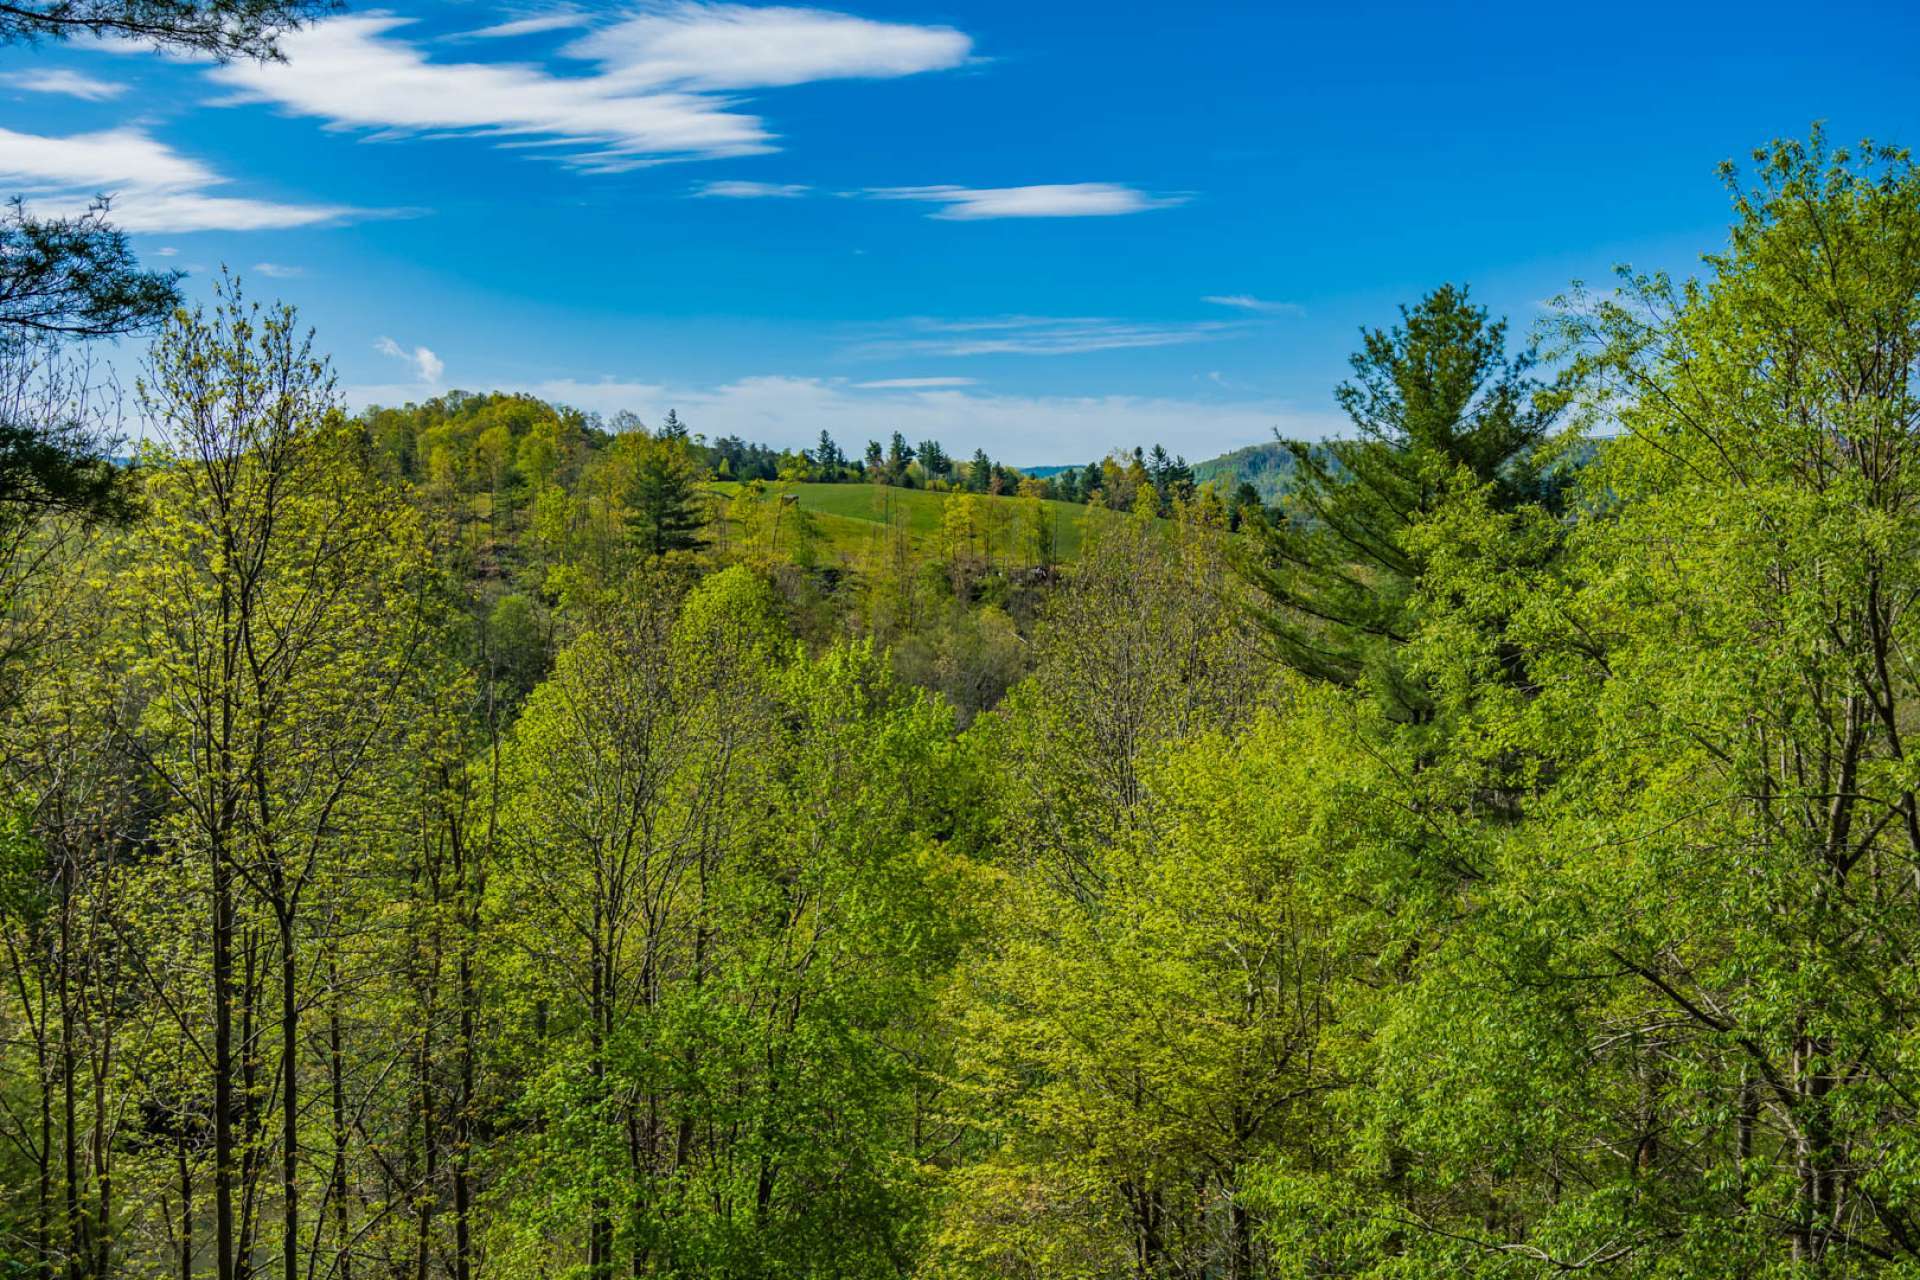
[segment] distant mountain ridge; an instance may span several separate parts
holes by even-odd
[[[1271,504],[1290,487],[1294,462],[1284,443],[1278,440],[1243,447],[1213,458],[1191,464],[1195,486],[1215,485],[1224,494],[1229,494],[1243,482],[1253,484],[1263,503]],[[1025,466],[1017,469],[1023,474],[1037,478],[1049,478],[1065,472],[1079,470],[1077,465]]]

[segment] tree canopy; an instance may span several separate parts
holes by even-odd
[[[150,434],[123,523],[89,523],[51,505],[18,508],[0,629],[0,1274],[97,1280],[125,1276],[583,1280],[672,1277],[988,1280],[1546,1280],[1902,1280],[1920,1273],[1920,781],[1909,751],[1920,694],[1920,169],[1890,147],[1833,148],[1816,132],[1728,169],[1733,227],[1695,281],[1625,271],[1609,292],[1572,291],[1547,325],[1545,370],[1459,289],[1441,288],[1365,339],[1345,389],[1357,436],[1293,455],[1302,496],[1275,517],[1187,479],[1179,456],[1140,448],[1075,471],[1090,501],[1063,514],[1038,476],[1008,478],[983,451],[934,482],[938,444],[882,446],[864,485],[810,483],[812,458],[784,449],[774,476],[726,477],[753,449],[498,392],[346,413],[326,361],[290,307],[253,305],[230,283],[159,330],[137,393]],[[868,510],[860,521],[800,502],[803,492]]]

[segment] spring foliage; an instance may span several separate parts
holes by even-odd
[[[1697,282],[1627,275],[1611,293],[1571,296],[1543,340],[1557,372],[1536,382],[1494,322],[1445,289],[1366,342],[1348,398],[1364,439],[1296,462],[1312,478],[1281,526],[1236,519],[1218,492],[1112,474],[1156,499],[1094,509],[1064,567],[1039,493],[950,497],[936,535],[918,539],[889,506],[861,556],[829,555],[783,480],[713,493],[685,430],[600,425],[520,396],[457,397],[349,418],[290,312],[222,298],[168,324],[140,392],[160,442],[129,474],[139,514],[122,528],[48,511],[7,543],[9,694],[0,725],[0,1274],[42,1277],[960,1277],[1173,1280],[1464,1275],[1803,1279],[1920,1276],[1920,767],[1914,760],[1920,515],[1920,177],[1902,153],[1815,139],[1768,148],[1733,191],[1733,234]]]

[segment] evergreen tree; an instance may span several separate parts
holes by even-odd
[[[1235,488],[1229,503],[1230,527],[1236,532],[1245,521],[1263,519],[1264,507],[1257,489],[1251,482],[1242,480]]]
[[[1146,469],[1149,480],[1158,497],[1159,512],[1163,515],[1169,514],[1175,501],[1185,502],[1192,497],[1194,486],[1192,469],[1183,457],[1170,455],[1162,445],[1156,444],[1146,459]]]
[[[915,457],[914,449],[907,443],[903,435],[896,431],[891,436],[886,457],[885,465],[888,483],[898,486],[909,484],[909,468]]]
[[[819,480],[830,484],[841,480],[844,457],[826,429],[822,429],[815,452]]]
[[[989,491],[994,475],[993,464],[983,449],[976,451],[969,465],[967,477],[967,487],[973,492],[984,493]]]
[[[31,43],[43,40],[65,40],[78,35],[133,41],[176,52],[208,55],[220,59],[244,58],[271,60],[280,58],[278,38],[338,8],[334,0],[25,0],[0,6],[0,44]]]
[[[1344,686],[1369,685],[1396,717],[1418,719],[1428,714],[1429,698],[1406,674],[1399,651],[1413,634],[1407,605],[1421,566],[1407,542],[1408,531],[1437,505],[1458,471],[1475,484],[1490,486],[1503,510],[1540,495],[1533,456],[1561,411],[1565,398],[1533,377],[1534,351],[1507,354],[1505,321],[1490,321],[1486,309],[1472,305],[1465,289],[1446,284],[1403,312],[1401,326],[1364,332],[1362,349],[1351,358],[1355,377],[1338,388],[1337,398],[1358,429],[1358,437],[1311,446],[1288,442],[1296,479],[1279,519],[1259,526],[1258,554],[1244,559],[1245,570],[1268,599],[1260,616],[1281,661],[1305,675]]]
[[[700,476],[683,439],[664,436],[650,438],[642,434],[624,438],[632,442],[623,498],[630,541],[645,555],[658,558],[670,552],[690,550],[701,545],[706,512],[699,491]]]

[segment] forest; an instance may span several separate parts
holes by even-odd
[[[1605,1277],[1706,1280],[1920,1277],[1920,764],[1904,748],[1920,731],[1920,173],[1906,151],[1810,133],[1724,166],[1730,225],[1691,279],[1632,271],[1569,291],[1526,333],[1445,283],[1365,331],[1335,396],[1350,428],[1195,465],[1152,445],[1038,476],[935,441],[783,447],[494,391],[352,410],[297,310],[226,274],[201,304],[137,260],[109,205],[44,220],[17,202],[0,221],[0,1276],[36,1280],[614,1280],[619,1277],[1217,1280]],[[284,5],[175,6],[0,7],[0,43],[129,21],[167,47],[226,55],[270,42]],[[115,336],[146,353],[123,395],[92,359]]]

